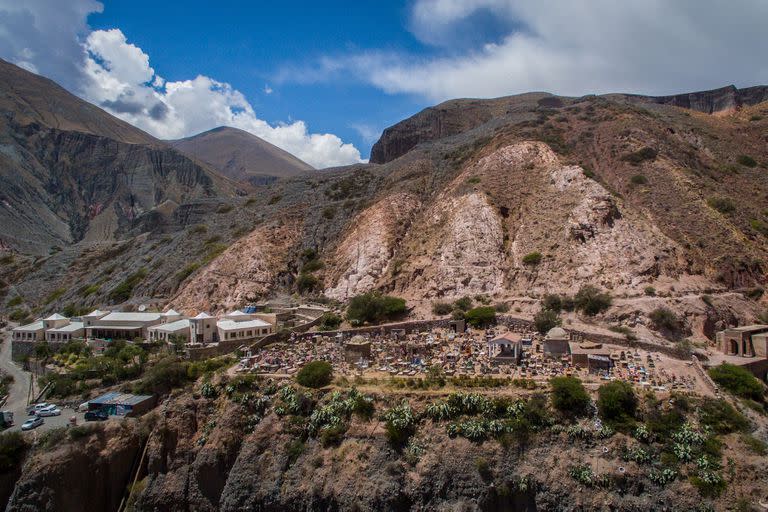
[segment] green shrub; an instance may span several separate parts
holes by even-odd
[[[114,303],[121,303],[127,301],[131,296],[135,287],[146,277],[147,273],[146,269],[142,268],[130,275],[110,292],[109,299]]]
[[[499,313],[507,313],[510,309],[510,308],[509,304],[505,302],[500,302],[502,303],[498,303],[494,304],[494,307],[498,314]]]
[[[273,205],[279,202],[282,198],[283,197],[279,194],[277,194],[272,196],[271,196],[268,202],[268,205]]]
[[[92,285],[84,286],[79,289],[79,294],[84,298],[96,293],[100,290],[101,286],[100,284],[94,284]]]
[[[754,436],[744,433],[746,434],[742,434],[740,438],[743,444],[752,452],[757,455],[761,456],[765,456],[768,452],[768,444],[761,440],[754,437]]]
[[[19,296],[16,296],[11,299],[7,301],[6,306],[10,308],[17,306],[23,303],[23,297]]]
[[[589,395],[579,379],[574,377],[555,377],[549,380],[552,392],[551,396],[552,406],[562,414],[568,416],[575,417],[587,415],[590,409],[591,401]]]
[[[707,204],[712,208],[719,212],[724,214],[732,212],[736,209],[734,204],[729,198],[723,197],[712,197],[707,200]]]
[[[594,286],[586,285],[581,287],[574,297],[575,308],[581,311],[588,316],[594,316],[608,309],[612,302],[611,296],[607,292],[602,292]]]
[[[336,213],[336,208],[332,206],[328,206],[323,209],[322,214],[324,218],[329,220],[334,218]]]
[[[542,308],[558,313],[562,310],[562,299],[560,295],[554,294],[545,294],[542,299],[541,304]]]
[[[323,331],[336,330],[341,324],[343,319],[338,315],[332,312],[325,312],[321,318],[321,321],[319,325],[319,329]]]
[[[645,161],[650,161],[655,160],[658,154],[656,150],[652,148],[648,147],[644,147],[634,152],[626,154],[621,157],[621,160],[628,162],[633,165],[638,165]]]
[[[749,421],[726,401],[721,399],[716,400],[712,399],[703,399],[698,409],[698,411],[701,423],[709,427],[714,431],[720,434],[726,434],[734,432],[743,431],[749,429]]]
[[[194,262],[187,265],[182,269],[176,273],[175,279],[179,284],[185,280],[199,268],[201,264]]]
[[[762,402],[765,389],[763,384],[757,379],[747,370],[739,366],[727,363],[722,363],[721,365],[710,368],[708,372],[711,378],[719,385],[728,391],[737,396]]]
[[[233,208],[233,206],[228,204],[223,204],[218,207],[216,212],[219,214],[223,214],[231,212]]]
[[[355,325],[361,325],[365,323],[378,323],[396,318],[402,315],[406,312],[406,301],[400,298],[384,295],[379,292],[373,291],[352,298],[347,309],[347,318]]]
[[[404,446],[410,437],[415,433],[417,422],[416,418],[410,406],[406,400],[385,412],[382,419],[385,421],[385,428],[388,439],[390,443],[397,447]]]
[[[296,283],[299,293],[305,293],[312,290],[317,286],[319,282],[318,278],[311,274],[301,272],[298,277]]]
[[[748,167],[753,168],[757,166],[757,163],[755,159],[750,156],[746,155],[739,155],[737,158],[737,162],[741,165]]]
[[[465,316],[466,321],[475,328],[485,327],[494,323],[496,318],[496,311],[494,307],[490,306],[483,306],[475,308],[468,311]]]
[[[751,219],[750,224],[751,228],[756,231],[765,236],[768,236],[768,223],[762,221],[758,219]]]
[[[188,369],[189,363],[185,362],[179,361],[172,357],[168,357],[159,361],[147,371],[140,381],[134,385],[134,392],[140,394],[154,394],[161,395],[166,393],[175,388],[185,386],[188,382]]]
[[[538,265],[541,261],[543,256],[540,252],[532,252],[525,255],[522,259],[523,264],[528,265],[534,266]]]
[[[649,313],[649,317],[655,330],[665,333],[676,339],[681,335],[684,328],[682,323],[675,314],[675,313],[668,308],[664,307],[658,307]]]
[[[287,447],[286,451],[288,462],[288,466],[292,466],[304,452],[306,448],[305,443],[300,440],[293,440]]]
[[[631,423],[634,418],[638,402],[632,387],[629,383],[622,381],[613,381],[599,386],[597,405],[600,416],[606,422],[613,425],[619,425]]]
[[[333,376],[333,368],[327,361],[312,361],[303,366],[296,375],[296,380],[300,385],[311,388],[321,388],[331,383]]]
[[[655,296],[656,294],[656,289],[652,286],[647,286],[646,288],[645,286],[644,292],[646,296]]]
[[[55,301],[61,297],[66,292],[66,288],[57,288],[48,294],[44,300],[44,304],[49,304]]]
[[[634,185],[644,185],[648,183],[648,180],[646,176],[639,174],[635,174],[637,175],[633,175],[630,179],[630,182]]]
[[[302,266],[302,272],[309,273],[317,271],[323,268],[323,262],[316,258],[306,261]]]
[[[551,329],[560,325],[561,325],[562,321],[559,316],[555,311],[548,309],[541,309],[534,317],[534,325],[537,331],[542,334],[546,334]]]
[[[433,314],[440,316],[446,315],[451,313],[454,307],[450,303],[442,302],[434,302],[432,305],[432,310]]]
[[[456,300],[453,304],[455,308],[463,311],[467,311],[473,307],[473,300],[469,297],[466,296]]]

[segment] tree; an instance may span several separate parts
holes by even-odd
[[[581,287],[574,297],[575,307],[588,316],[594,316],[608,309],[611,304],[611,298],[609,294],[602,292],[596,287],[590,285],[586,285]]]
[[[541,309],[534,317],[534,325],[537,331],[543,334],[545,334],[551,329],[560,325],[561,324],[561,320],[556,312],[548,309]]]
[[[469,297],[465,296],[455,301],[454,304],[455,308],[459,309],[463,311],[467,311],[473,307],[473,300]]]
[[[591,402],[589,395],[579,379],[574,377],[556,377],[549,380],[552,391],[551,399],[553,407],[564,415],[574,417],[583,416],[588,413]]]
[[[303,366],[296,375],[296,380],[300,385],[312,388],[321,388],[331,383],[333,376],[333,368],[327,361],[312,361]]]
[[[379,292],[369,292],[364,294],[353,297],[350,301],[347,311],[347,317],[353,325],[361,325],[365,323],[379,323],[383,321],[392,319],[405,313],[406,309],[406,301],[400,298],[384,295]]]
[[[470,310],[466,313],[465,318],[468,323],[474,327],[485,327],[495,322],[496,316],[496,309],[491,306],[482,306]]]
[[[632,387],[629,383],[622,381],[613,381],[599,386],[597,405],[600,416],[604,421],[614,424],[626,424],[633,420],[637,407],[638,401]]]
[[[545,294],[542,300],[541,304],[542,308],[553,311],[557,313],[561,312],[562,306],[562,300],[560,295],[554,294]]]
[[[342,322],[342,317],[332,312],[327,312],[322,315],[319,328],[323,331],[329,330],[333,330],[337,329]]]
[[[682,322],[678,318],[673,311],[665,307],[659,307],[650,312],[649,317],[655,330],[665,333],[669,336],[675,338],[679,338],[682,332],[683,328]]]

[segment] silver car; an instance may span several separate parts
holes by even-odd
[[[40,417],[58,416],[61,415],[61,410],[54,405],[49,406],[49,407],[42,409],[37,412],[37,416]]]
[[[44,424],[44,420],[39,416],[35,416],[26,420],[22,425],[21,430],[25,431],[34,429]]]

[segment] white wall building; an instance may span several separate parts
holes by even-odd
[[[136,338],[148,339],[148,327],[162,323],[162,318],[161,313],[153,312],[111,312],[97,320],[95,320],[85,327],[88,338],[115,339],[132,340]]]
[[[216,329],[216,319],[205,312],[201,312],[190,320],[190,335],[189,337],[190,343],[206,344],[211,343],[215,343],[219,342],[218,333]]]
[[[12,330],[12,339],[15,341],[43,341],[45,338],[45,324],[43,320],[39,320],[32,323],[17,327]]]
[[[239,321],[235,321],[225,317],[225,319],[218,321],[217,325],[220,341],[241,340],[246,340],[263,337],[274,332],[273,325],[263,320],[257,318],[253,319]]]
[[[177,337],[184,340],[185,343],[188,343],[190,338],[190,325],[191,323],[189,319],[181,319],[175,321],[152,326],[147,329],[150,342],[151,341],[170,342],[172,337]]]

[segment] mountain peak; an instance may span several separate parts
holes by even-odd
[[[206,163],[226,176],[235,180],[255,184],[262,184],[278,178],[294,176],[315,169],[310,165],[284,150],[245,130],[228,126],[220,126],[183,139],[168,141],[174,148],[191,157]]]

